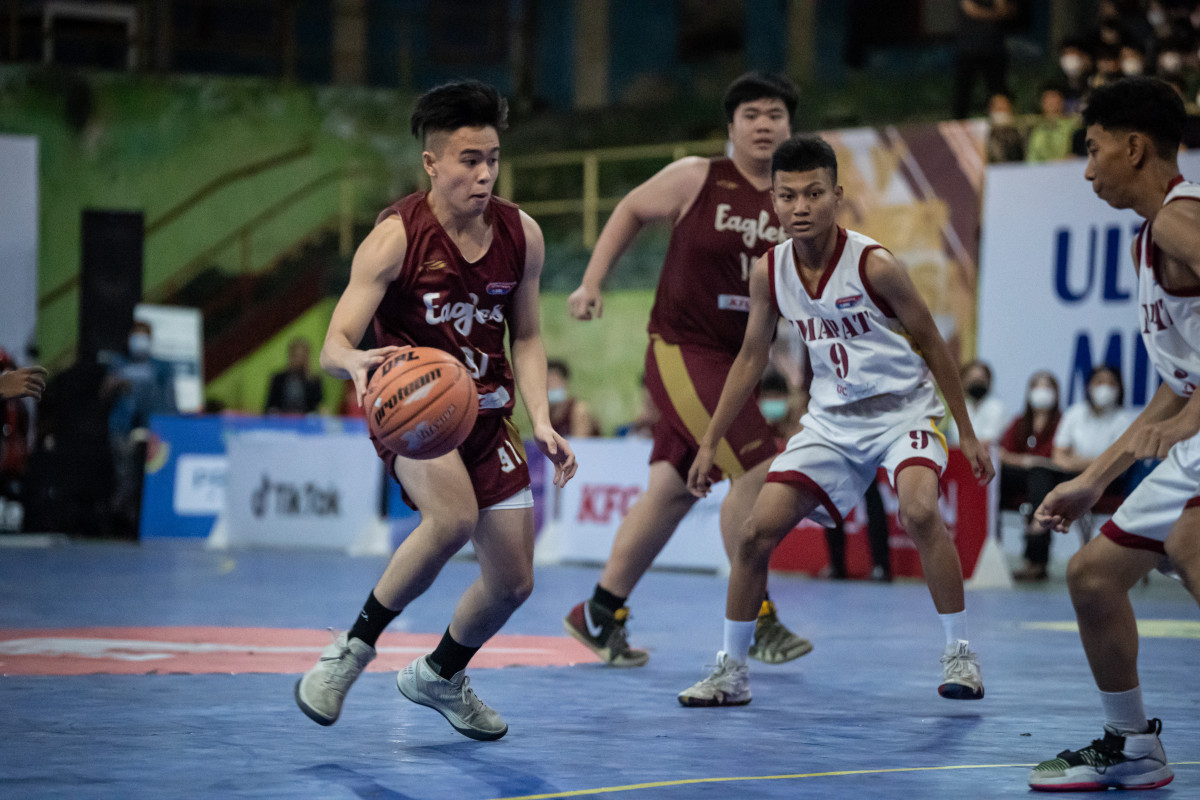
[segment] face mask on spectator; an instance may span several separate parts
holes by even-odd
[[[759,407],[765,419],[769,422],[775,422],[784,418],[787,412],[788,404],[787,399],[764,399],[759,401]]]
[[[1142,74],[1144,68],[1142,59],[1136,58],[1127,58],[1122,60],[1121,65],[1122,73],[1127,76],[1136,76]]]
[[[1012,113],[1008,111],[992,111],[989,116],[992,127],[1008,127],[1012,126],[1014,117]]]
[[[151,342],[150,336],[144,333],[131,333],[127,342],[130,355],[135,358],[144,358],[148,356],[150,352]]]
[[[1151,27],[1157,30],[1165,25],[1167,21],[1166,14],[1164,10],[1159,6],[1153,4],[1147,11],[1147,21]]]
[[[987,395],[989,388],[987,384],[983,382],[971,382],[965,388],[966,394],[977,402]]]
[[[1173,51],[1161,53],[1158,60],[1159,70],[1164,73],[1169,74],[1176,74],[1182,69],[1183,61],[1182,54]]]
[[[1067,76],[1072,78],[1076,78],[1082,75],[1084,68],[1084,61],[1083,57],[1075,53],[1070,53],[1060,56],[1060,67]]]
[[[567,398],[567,390],[563,387],[558,387],[560,388],[549,389],[547,393],[548,397],[548,402],[552,404],[563,403]]]
[[[1055,407],[1057,399],[1055,390],[1049,387],[1041,386],[1032,388],[1029,392],[1028,399],[1030,407],[1036,410],[1048,410]]]
[[[1118,391],[1117,387],[1107,384],[1100,384],[1090,389],[1089,394],[1090,398],[1095,406],[1102,410],[1110,409],[1115,403],[1118,395]]]

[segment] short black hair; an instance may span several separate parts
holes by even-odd
[[[778,99],[783,102],[788,111],[789,121],[795,114],[798,102],[798,89],[785,75],[751,71],[740,76],[729,85],[725,94],[723,103],[728,123],[733,121],[736,110],[741,104],[763,99]]]
[[[1186,113],[1181,96],[1165,81],[1150,76],[1135,76],[1122,78],[1091,90],[1081,117],[1085,128],[1097,123],[1107,131],[1125,131],[1143,133],[1152,139],[1159,157],[1172,160],[1176,157],[1183,135],[1186,119]]]
[[[789,394],[789,385],[784,375],[774,368],[768,368],[763,375],[760,381],[759,388],[760,393],[768,393]]]
[[[465,127],[480,127],[491,126],[499,132],[507,127],[508,104],[505,98],[492,86],[475,80],[466,80],[442,85],[427,91],[418,98],[411,118],[412,134],[424,142],[430,132],[453,131]]]
[[[565,361],[558,359],[548,359],[547,364],[547,371],[556,371],[560,373],[564,380],[570,380],[570,369]]]
[[[772,156],[771,169],[772,179],[777,172],[804,172],[819,168],[829,169],[833,183],[837,185],[837,173],[838,169],[836,153],[830,145],[818,135],[796,134],[779,145]]]

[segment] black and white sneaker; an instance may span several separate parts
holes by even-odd
[[[1042,762],[1032,769],[1029,776],[1029,784],[1032,789],[1042,791],[1081,791],[1102,790],[1112,787],[1120,789],[1155,789],[1169,784],[1173,779],[1173,773],[1168,764],[1159,737],[1162,727],[1160,719],[1148,720],[1148,729],[1142,734],[1121,734],[1106,724],[1104,737],[1077,751],[1064,750],[1056,758]]]

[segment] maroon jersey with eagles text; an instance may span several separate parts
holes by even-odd
[[[513,374],[506,355],[507,321],[511,311],[513,293],[523,277],[527,246],[517,205],[493,196],[485,213],[494,232],[488,251],[475,262],[468,262],[430,209],[425,191],[404,197],[380,213],[376,225],[391,215],[399,215],[406,229],[407,250],[400,274],[389,286],[374,316],[374,329],[379,346],[430,346],[450,353],[465,364],[477,383],[481,415],[511,415],[514,401]]]
[[[743,341],[749,310],[749,272],[753,260],[785,237],[775,218],[769,189],[757,191],[728,158],[711,158],[707,178],[693,204],[674,226],[656,293],[648,330],[671,344],[710,347],[736,355]]]

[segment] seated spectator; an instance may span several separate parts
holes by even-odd
[[[1086,398],[1070,406],[1063,414],[1054,438],[1053,460],[1061,470],[1079,474],[1122,435],[1136,415],[1123,408],[1123,387],[1119,372],[1116,368],[1106,365],[1098,365],[1090,371],[1086,388]]]
[[[551,425],[561,436],[582,437],[594,437],[602,435],[599,423],[591,414],[585,402],[569,395],[570,371],[568,366],[563,360],[551,359],[547,365],[547,390]]]
[[[1063,92],[1058,86],[1048,85],[1042,89],[1040,100],[1040,115],[1028,133],[1025,158],[1027,162],[1044,162],[1060,160],[1070,157],[1072,153],[1072,137],[1079,126],[1074,119],[1065,115]]]
[[[1059,72],[1054,81],[1063,89],[1064,111],[1069,114],[1075,114],[1081,111],[1082,101],[1088,90],[1094,67],[1092,55],[1084,40],[1077,38],[1068,38],[1061,42],[1059,48]]]
[[[640,407],[637,417],[633,420],[620,426],[614,431],[614,435],[619,437],[652,438],[654,427],[658,420],[660,415],[651,395],[645,384],[645,377],[643,372],[639,377]]]
[[[307,339],[297,336],[289,342],[287,350],[287,368],[272,376],[264,411],[268,414],[304,414],[316,412],[321,404],[323,392],[321,378],[311,372],[311,346]]]
[[[963,365],[960,370],[969,419],[980,443],[986,446],[999,439],[1004,432],[1009,420],[1003,402],[991,393],[992,373],[990,366],[986,362],[976,359]],[[957,446],[957,426],[949,425],[947,432],[948,443]]]
[[[1122,77],[1119,46],[1112,47],[1101,45],[1095,51],[1095,70],[1092,74],[1090,82],[1090,88],[1095,88],[1112,82]]]
[[[768,367],[761,380],[759,386],[759,408],[774,433],[778,444],[782,447],[801,427],[799,420],[803,412],[784,375]]]
[[[1013,575],[1019,580],[1044,580],[1047,575],[1050,533],[1044,530],[1033,521],[1033,512],[1052,488],[1066,477],[1053,463],[1053,441],[1061,416],[1059,409],[1059,389],[1057,379],[1047,371],[1037,371],[1029,379],[1024,412],[1014,420],[1000,440],[1001,480],[1001,508],[1019,508],[1024,521],[1025,537],[1024,567]]]
[[[1011,96],[1005,92],[992,95],[989,101],[989,128],[986,149],[988,163],[1003,163],[1024,161],[1024,138],[1016,126]]]

